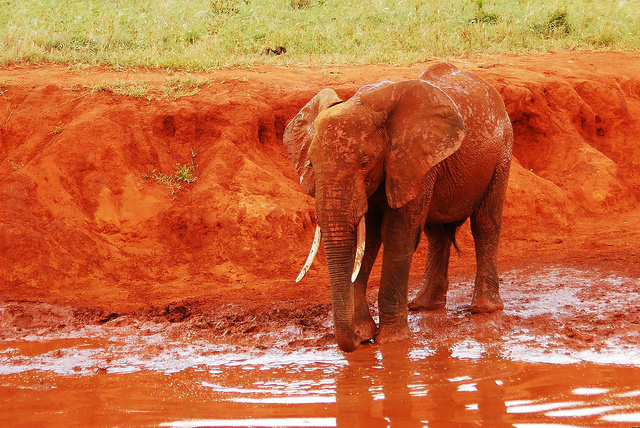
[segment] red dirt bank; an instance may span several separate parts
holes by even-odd
[[[331,86],[345,99],[360,86],[385,79],[394,80],[416,78],[429,63],[405,67],[374,66],[311,68],[262,68],[256,71],[228,70],[201,75],[211,82],[196,95],[172,101],[161,96],[168,75],[160,72],[118,73],[96,68],[75,73],[62,66],[17,66],[0,69],[0,305],[0,326],[31,327],[38,323],[21,302],[39,302],[72,308],[77,317],[104,322],[125,313],[160,314],[175,322],[187,317],[197,308],[214,320],[228,304],[241,304],[282,318],[304,317],[296,312],[327,312],[328,278],[322,255],[300,285],[293,282],[307,254],[314,228],[314,201],[302,193],[292,164],[287,159],[282,146],[282,133],[288,121],[320,89]],[[505,213],[500,261],[502,270],[550,264],[569,264],[576,267],[592,266],[639,278],[640,218],[640,55],[609,53],[564,53],[538,56],[486,57],[454,61],[457,66],[479,73],[501,92],[514,125],[515,147]],[[118,79],[149,82],[154,100],[149,101],[103,92],[92,93],[86,86]],[[147,176],[153,171],[168,175],[193,160],[197,181],[175,192]],[[460,231],[462,255],[452,257],[452,275],[466,278],[474,273],[472,242],[467,228]],[[414,261],[412,288],[417,286],[425,255],[422,245]]]

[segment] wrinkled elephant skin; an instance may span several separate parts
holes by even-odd
[[[440,309],[446,305],[450,249],[457,228],[469,218],[476,249],[477,268],[471,312],[491,312],[504,308],[498,290],[497,251],[513,141],[513,131],[503,101],[495,89],[476,75],[443,63],[432,66],[417,79],[399,82],[384,82],[363,87],[347,101],[342,102],[333,90],[326,89],[317,94],[288,125],[283,138],[285,146],[300,175],[302,188],[315,198],[318,223],[321,230],[329,270],[336,340],[343,351],[353,351],[362,342],[373,339],[382,343],[407,339],[412,335],[407,322],[407,310]],[[422,283],[416,296],[408,303],[408,277],[412,257],[423,231],[428,240],[428,257]],[[370,315],[365,293],[368,279],[381,244],[383,252],[379,297],[379,330]],[[366,236],[361,268],[352,282],[357,233],[362,217]]]

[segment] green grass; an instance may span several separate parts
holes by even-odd
[[[13,160],[8,160],[8,162],[12,168],[12,169],[17,171],[18,170],[24,167],[24,164],[17,164],[12,161]]]
[[[146,82],[136,81],[124,81],[117,79],[112,82],[105,82],[93,85],[90,88],[92,92],[109,92],[118,95],[128,96],[139,99],[149,98],[150,87]]]
[[[261,63],[357,64],[370,63],[407,64],[433,58],[466,56],[482,53],[521,53],[569,50],[605,50],[640,51],[640,0],[494,0],[405,0],[401,1],[381,0],[354,2],[331,0],[68,0],[0,0],[0,64],[49,61],[80,67],[84,65],[107,65],[118,69],[140,67],[163,68],[193,71],[224,67],[248,67]],[[264,55],[265,48],[286,47],[286,55]]]
[[[143,175],[144,179],[154,178],[157,183],[167,186],[171,191],[172,196],[181,189],[183,183],[192,183],[196,181],[197,177],[193,175],[198,165],[193,165],[193,161],[192,164],[183,164],[185,165],[176,164],[177,168],[176,172],[171,175],[165,175],[155,170]]]
[[[203,86],[207,84],[209,80],[203,79],[198,79],[192,76],[184,76],[182,77],[170,77],[165,81],[166,86],[163,92],[164,97],[172,100],[176,100],[185,96],[192,96],[197,94]]]
[[[200,92],[201,88],[210,82],[206,79],[199,79],[189,75],[177,76],[167,78],[162,88],[162,98],[153,94],[154,89],[148,82],[136,80],[132,81],[124,81],[116,79],[112,82],[103,82],[87,86],[82,86],[76,85],[62,88],[71,91],[81,91],[88,88],[91,93],[100,92],[108,92],[116,95],[132,97],[138,99],[145,99],[149,100],[166,98],[164,99],[175,100],[183,97],[195,95]],[[2,94],[1,87],[0,88],[0,95]]]

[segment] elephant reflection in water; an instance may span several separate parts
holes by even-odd
[[[474,74],[444,63],[432,66],[417,79],[395,83],[387,82],[365,86],[344,103],[332,89],[321,90],[289,123],[283,136],[284,145],[298,172],[302,189],[315,198],[318,226],[315,243],[319,245],[321,233],[329,271],[335,334],[339,347],[348,352],[355,350],[360,343],[374,338],[379,343],[401,341],[412,336],[407,322],[408,308],[415,310],[442,308],[446,302],[450,248],[455,241],[455,230],[469,218],[476,249],[477,268],[471,312],[492,312],[504,308],[499,294],[497,251],[512,150],[513,132],[502,98],[494,88]],[[428,239],[428,259],[420,291],[408,305],[408,277],[412,256],[424,231]],[[383,248],[382,270],[378,300],[380,330],[370,315],[366,294],[367,281],[381,244]],[[301,275],[307,270],[315,251],[315,245]]]
[[[367,348],[361,352],[346,355],[348,364],[342,368],[337,380],[336,392],[337,414],[337,426],[368,427],[385,427],[391,425],[411,428],[425,425],[413,414],[413,402],[408,385],[413,382],[409,359],[407,353],[408,348],[404,344],[392,349],[387,347],[383,348],[384,353],[378,352],[371,348]]]
[[[494,366],[468,360],[464,362],[452,357],[450,348],[445,346],[438,349],[435,354],[422,359],[410,358],[411,346],[408,341],[395,346],[367,347],[359,352],[346,355],[348,364],[342,368],[338,376],[336,390],[337,426],[360,427],[370,428],[394,426],[411,428],[415,427],[486,426],[501,428],[511,427],[507,413],[504,386],[496,382],[495,373],[483,373],[483,368]],[[471,378],[476,391],[465,391],[457,379]],[[478,406],[469,408],[470,404]]]

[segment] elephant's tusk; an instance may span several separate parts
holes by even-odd
[[[360,221],[358,225],[357,236],[357,245],[353,271],[351,278],[351,282],[355,282],[360,270],[362,263],[365,249],[366,237],[366,229],[364,215]]]
[[[321,230],[319,225],[317,225],[315,231],[314,237],[311,250],[305,263],[301,271],[296,279],[296,283],[302,280],[306,273],[309,269],[315,258],[319,248],[321,240]]]

